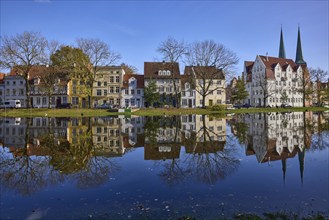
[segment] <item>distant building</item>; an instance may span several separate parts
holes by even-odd
[[[106,103],[107,103],[113,106],[120,106],[122,99],[121,92],[121,88],[123,84],[123,78],[125,74],[125,73],[124,69],[120,66],[100,66],[102,67],[98,67],[98,71],[97,71],[93,87],[93,92],[92,94],[94,102],[94,106],[100,105]]]
[[[5,88],[4,79],[5,75],[4,73],[0,73],[0,105],[4,102],[5,98]]]
[[[202,93],[203,88],[206,92],[205,102],[205,106],[211,106],[217,104],[225,104],[226,100],[226,88],[225,77],[223,71],[218,69],[215,67],[193,66],[186,66],[184,72],[185,77],[189,78],[194,88],[195,102],[196,107],[202,107],[203,100]]]
[[[43,66],[33,66],[30,70],[28,74],[30,100],[32,108],[54,108],[59,105],[68,103],[68,85],[69,79],[61,74],[59,70],[55,70],[50,74],[54,74],[56,76],[48,75],[47,71],[51,67]]]
[[[121,98],[122,96],[121,103],[121,107],[123,107],[128,108],[126,107],[135,108],[143,108],[145,100],[144,99],[144,77],[143,75],[131,74],[125,74],[123,78],[123,83],[121,93]]]
[[[226,89],[226,102],[231,104],[233,103],[232,99],[232,95],[234,91],[236,88],[237,83],[238,79],[235,77],[233,77],[233,78],[227,86]]]
[[[196,106],[196,94],[195,87],[191,81],[191,76],[189,75],[185,75],[185,74],[181,76],[181,107],[184,108],[195,108]]]
[[[303,89],[304,87],[303,78],[308,77],[306,69],[306,63],[303,58],[301,47],[300,32],[298,28],[298,39],[296,56],[296,60],[288,59],[285,58],[282,30],[281,31],[280,47],[279,52],[279,57],[274,57],[257,55],[255,61],[245,61],[243,75],[246,76],[246,85],[249,96],[246,100],[246,102],[253,106],[269,106],[274,107],[279,106],[282,104],[288,104],[294,107],[299,107],[303,106]]]
[[[26,82],[23,76],[18,75],[17,69],[13,69],[9,74],[4,77],[4,97],[5,101],[8,100],[20,100],[21,104],[21,107],[26,107],[27,105],[26,86]]]
[[[179,102],[177,99],[176,94],[180,94],[181,88],[179,64],[175,62],[176,63],[162,62],[144,62],[144,77],[145,87],[147,87],[151,81],[156,82],[157,90],[160,94],[160,100],[154,104],[158,106],[161,105],[166,105],[177,106]]]

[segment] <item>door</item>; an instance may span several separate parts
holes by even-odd
[[[86,108],[86,98],[82,98],[82,108]]]
[[[209,101],[209,106],[212,106],[213,104],[213,100],[211,98]]]
[[[188,107],[191,108],[192,108],[192,100],[190,99],[188,99]]]

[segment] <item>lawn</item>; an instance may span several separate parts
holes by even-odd
[[[11,109],[0,109],[0,117],[82,117],[105,116],[118,115],[122,114],[127,115],[152,116],[159,115],[175,115],[198,114],[217,114],[240,113],[249,113],[272,112],[286,112],[315,111],[324,111],[329,110],[328,108],[316,107],[300,107],[298,108],[256,108],[228,110],[218,111],[211,111],[210,109],[192,108],[194,109],[182,108],[167,108],[145,109],[141,109],[137,111],[131,113],[127,113],[109,112],[104,109]]]

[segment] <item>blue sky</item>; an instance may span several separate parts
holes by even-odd
[[[280,29],[282,23],[287,58],[295,59],[298,23],[300,27],[304,58],[309,67],[319,67],[328,71],[328,21],[329,1],[67,1],[45,0],[5,1],[1,0],[1,21],[0,29],[1,35],[12,35],[26,31],[39,31],[49,40],[56,40],[69,45],[74,44],[76,38],[80,37],[87,38],[98,38],[108,43],[112,49],[121,53],[123,62],[136,66],[142,74],[144,61],[162,60],[160,56],[156,51],[158,44],[169,36],[189,42],[210,39],[223,44],[238,55],[240,62],[236,69],[237,75],[243,71],[243,61],[248,60],[254,60],[257,55],[265,55],[267,51],[269,56],[278,56]],[[183,65],[180,70],[183,72]]]

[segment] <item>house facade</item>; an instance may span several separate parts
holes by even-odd
[[[287,104],[293,107],[300,107],[304,105],[305,100],[303,94],[306,86],[305,79],[309,77],[307,70],[306,72],[307,65],[303,58],[301,46],[300,31],[298,30],[297,48],[296,55],[296,60],[288,59],[285,57],[285,53],[282,30],[281,31],[280,39],[279,56],[275,57],[257,55],[255,61],[245,61],[243,76],[245,76],[247,90],[249,94],[245,102],[255,107],[261,106],[262,107],[278,107],[283,104]]]
[[[181,88],[179,64],[175,62],[174,63],[164,62],[144,62],[144,83],[146,88],[149,84],[149,83],[153,81],[156,83],[157,91],[160,95],[160,100],[155,104],[156,106],[165,105],[177,106],[180,101],[176,94],[180,95]]]
[[[121,89],[123,81],[123,77],[125,74],[125,72],[123,68],[119,66],[101,66],[103,67],[98,67],[98,71],[96,73],[95,79],[93,87],[93,94],[92,92],[94,106],[100,105],[106,103],[110,104],[114,106],[119,106],[121,102],[122,98],[121,93]]]
[[[0,74],[0,105],[4,102],[5,98],[5,87],[4,80],[5,74],[1,73]]]
[[[226,88],[225,77],[223,71],[215,67],[193,66],[186,66],[184,72],[184,76],[187,78],[194,88],[195,104],[196,107],[202,107],[203,103],[203,98],[205,94],[205,106],[211,106],[216,105],[225,104],[226,100]]]
[[[303,106],[303,95],[302,91],[303,87],[303,74],[304,74],[302,66],[296,64],[292,59],[288,59],[258,55],[253,63],[251,62],[245,62],[245,70],[244,74],[248,76],[246,81],[246,85],[249,96],[245,102],[255,107],[261,106],[259,107],[267,106],[274,107],[279,106],[282,104],[288,104],[294,107],[299,107]]]
[[[68,85],[69,81],[66,76],[61,75],[59,70],[51,72],[52,75],[48,75],[47,69],[51,67],[43,66],[35,66],[30,69],[28,76],[29,86],[30,92],[29,90],[30,97],[31,107],[36,108],[54,108],[59,105],[68,103],[69,98],[68,93]]]
[[[134,108],[143,108],[145,100],[144,99],[144,77],[143,75],[131,74],[127,74],[123,76],[123,83],[121,93],[121,97],[122,97],[120,106],[124,108],[129,108],[127,107]]]
[[[16,71],[11,71],[10,74],[5,76],[4,79],[4,84],[3,88],[4,94],[4,101],[9,100],[20,100],[21,104],[21,108],[22,106],[23,108],[27,106],[26,85],[26,82],[24,78],[16,73]]]

